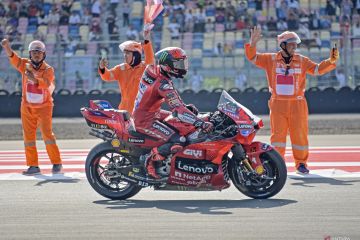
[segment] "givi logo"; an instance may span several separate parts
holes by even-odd
[[[183,153],[186,155],[192,156],[198,158],[202,157],[203,153],[202,155],[202,150],[186,149]]]

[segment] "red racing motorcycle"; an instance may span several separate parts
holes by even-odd
[[[157,190],[200,191],[222,190],[230,187],[231,181],[240,192],[249,197],[259,199],[272,197],[282,189],[287,179],[287,171],[285,162],[275,149],[270,145],[259,142],[253,142],[256,133],[263,125],[262,120],[245,107],[234,100],[227,92],[223,91],[215,112],[200,115],[200,117],[214,123],[214,130],[209,133],[205,133],[191,125],[185,125],[173,116],[169,116],[163,122],[186,138],[186,145],[182,151],[170,155],[163,161],[156,162],[156,170],[162,179],[153,179],[147,175],[143,156],[148,153],[154,147],[165,143],[138,132],[128,111],[113,109],[109,102],[101,100],[90,100],[90,107],[81,108],[81,112],[90,128],[90,134],[105,141],[91,149],[87,157],[85,169],[88,181],[94,190],[103,196],[110,199],[122,200],[135,196],[143,187],[152,187]]]

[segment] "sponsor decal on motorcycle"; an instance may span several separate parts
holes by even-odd
[[[157,129],[163,133],[167,136],[169,136],[171,133],[169,130],[160,125],[156,123],[153,123],[152,128],[153,126],[156,130]]]
[[[211,179],[211,175],[200,176],[192,175],[185,173],[177,171],[175,171],[175,177],[178,178],[182,179],[198,181],[209,180]]]
[[[191,123],[191,124],[195,122],[195,116],[190,114],[190,113],[185,112],[181,114],[178,114],[178,117],[182,122]]]
[[[251,129],[254,127],[252,125],[248,124],[242,124],[238,125],[239,128],[244,129]]]
[[[89,125],[91,128],[102,129],[108,129],[109,127],[107,125],[95,123],[91,121],[87,120],[88,127]]]
[[[108,119],[106,119],[105,122],[107,124],[115,124],[118,122],[116,120]]]
[[[114,147],[119,147],[120,145],[120,141],[118,139],[114,139],[111,141],[111,145]]]
[[[241,135],[246,137],[250,135],[251,134],[251,130],[240,130],[240,133]]]
[[[183,151],[183,154],[186,155],[192,156],[197,158],[201,158],[203,155],[203,151],[201,150],[187,149]]]
[[[175,168],[182,171],[190,173],[201,174],[213,174],[218,172],[218,166],[208,161],[204,160],[194,160],[177,158]]]
[[[128,138],[128,142],[133,143],[145,143],[145,139],[137,138]]]

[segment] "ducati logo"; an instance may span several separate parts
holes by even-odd
[[[202,157],[203,153],[202,155],[202,150],[187,149],[183,151],[183,154],[186,155],[192,156],[198,158]]]

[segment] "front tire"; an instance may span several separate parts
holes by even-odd
[[[114,200],[124,200],[133,196],[137,194],[141,189],[141,187],[132,183],[123,180],[119,177],[110,177],[114,174],[116,174],[116,167],[127,166],[132,165],[132,162],[125,156],[115,150],[109,142],[104,142],[95,146],[89,153],[86,160],[85,169],[87,179],[90,184],[95,191],[101,195],[107,198]]]
[[[230,160],[229,171],[230,177],[236,188],[245,195],[252,198],[259,199],[264,199],[269,198],[277,194],[282,189],[285,184],[287,177],[287,170],[285,162],[278,152],[273,149],[269,151],[260,154],[260,159],[262,163],[265,170],[261,176],[251,177],[247,175],[243,164],[234,160]]]

